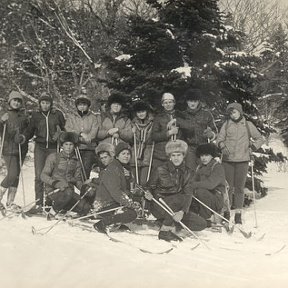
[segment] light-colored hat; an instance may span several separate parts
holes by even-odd
[[[176,141],[171,141],[167,142],[166,146],[165,147],[165,151],[168,156],[172,154],[173,153],[184,153],[182,154],[186,155],[188,148],[188,146],[186,142],[182,140],[174,140]]]
[[[23,103],[23,96],[17,91],[12,91],[9,95],[8,99],[8,103],[11,103],[9,102],[13,99],[20,99]]]
[[[100,143],[97,147],[96,146],[95,153],[98,155],[103,152],[107,152],[111,157],[114,157],[115,155],[115,149],[114,145],[110,144],[112,143],[108,143],[102,142],[104,143]]]

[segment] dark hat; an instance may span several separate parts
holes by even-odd
[[[43,92],[40,96],[38,100],[40,105],[41,100],[42,101],[48,101],[52,104],[51,105],[53,104],[53,99],[47,92]]]
[[[123,96],[119,94],[112,94],[112,95],[108,97],[108,106],[111,106],[111,104],[116,103],[120,104],[120,105],[124,106],[125,102],[125,100],[124,96]]]
[[[176,139],[178,140],[172,141],[167,142],[166,146],[165,147],[165,151],[168,156],[173,153],[184,153],[182,154],[186,155],[188,147],[187,143],[185,141]]]
[[[79,104],[80,103],[85,103],[89,106],[91,105],[91,101],[88,96],[82,94],[78,96],[77,96],[75,100],[75,102],[76,108]]]
[[[99,157],[99,154],[103,152],[107,152],[111,157],[114,157],[115,155],[115,149],[114,145],[110,144],[112,143],[108,143],[102,142],[104,143],[101,143],[96,147],[95,152]]]
[[[78,144],[79,140],[79,135],[73,132],[62,132],[62,134],[61,132],[59,136],[59,140],[61,144],[61,145],[66,142],[71,142],[76,145]]]
[[[131,153],[131,147],[128,143],[124,142],[120,142],[115,148],[115,156],[117,156],[124,150],[129,150]]]
[[[212,143],[206,143],[198,146],[196,150],[196,155],[199,159],[201,155],[211,155],[214,159],[214,157],[218,156],[218,149],[216,145]]]
[[[136,102],[132,105],[134,106],[132,107],[134,112],[146,111],[150,110],[150,109],[149,105],[145,102],[141,100]]]
[[[243,109],[241,104],[236,102],[235,102],[228,104],[228,105],[226,109],[226,112],[229,113],[234,109],[238,111],[239,111],[240,114],[243,115]]]
[[[17,91],[11,91],[11,93],[10,93],[8,98],[8,102],[9,104],[11,100],[14,99],[18,99],[22,101],[23,103],[23,96]]]
[[[187,101],[191,100],[189,101],[194,101],[201,100],[203,97],[203,95],[200,89],[195,89],[197,88],[193,89],[191,88],[187,90],[184,94],[185,100]]]

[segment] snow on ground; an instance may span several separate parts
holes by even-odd
[[[134,248],[123,244],[110,241],[106,236],[95,232],[88,232],[61,222],[46,235],[32,235],[31,230],[32,225],[37,229],[51,225],[51,223],[42,218],[33,217],[25,220],[20,217],[0,219],[0,255],[1,287],[10,288],[75,287],[88,288],[92,287],[111,288],[150,287],[186,287],[190,286],[194,288],[219,287],[223,288],[244,287],[269,287],[273,285],[278,288],[287,287],[288,283],[288,276],[287,272],[288,264],[288,211],[287,207],[288,199],[286,173],[276,173],[276,166],[270,165],[269,172],[264,178],[265,183],[269,188],[268,196],[262,199],[257,200],[257,209],[258,229],[254,228],[255,223],[253,206],[246,210],[244,216],[246,230],[252,229],[254,235],[249,239],[245,239],[237,230],[230,236],[226,232],[218,233],[207,231],[197,233],[202,242],[195,250],[191,250],[199,240],[186,239],[168,254],[159,255],[145,254]],[[26,203],[33,200],[33,167],[24,167],[24,176],[26,196]],[[143,236],[143,245],[156,248],[162,243],[150,236]],[[19,204],[23,204],[21,188],[16,199]],[[145,232],[157,235],[157,231],[151,229]],[[163,247],[167,247],[168,243],[164,242]],[[275,253],[286,245],[281,252]]]

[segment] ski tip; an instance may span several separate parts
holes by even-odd
[[[36,230],[34,226],[32,226],[31,229],[32,234],[35,235],[36,234]]]

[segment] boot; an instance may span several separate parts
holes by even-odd
[[[107,232],[107,225],[104,224],[102,219],[101,221],[100,219],[100,221],[96,223],[93,225],[94,229],[100,233],[106,234]]]
[[[5,206],[1,203],[3,202],[1,202],[4,195],[7,189],[8,188],[6,188],[2,186],[0,186],[0,210],[3,215],[5,215],[2,213],[5,213]]]
[[[182,238],[181,238],[175,234],[171,231],[160,231],[158,235],[158,239],[160,240],[164,240],[168,242],[173,241],[183,241]]]
[[[237,212],[239,213],[235,213],[235,215],[234,220],[235,224],[242,224],[241,213]]]
[[[12,212],[19,212],[21,211],[21,207],[15,204],[14,202],[17,190],[17,188],[15,187],[9,187],[8,192],[7,201],[6,206],[8,211],[9,210]]]

